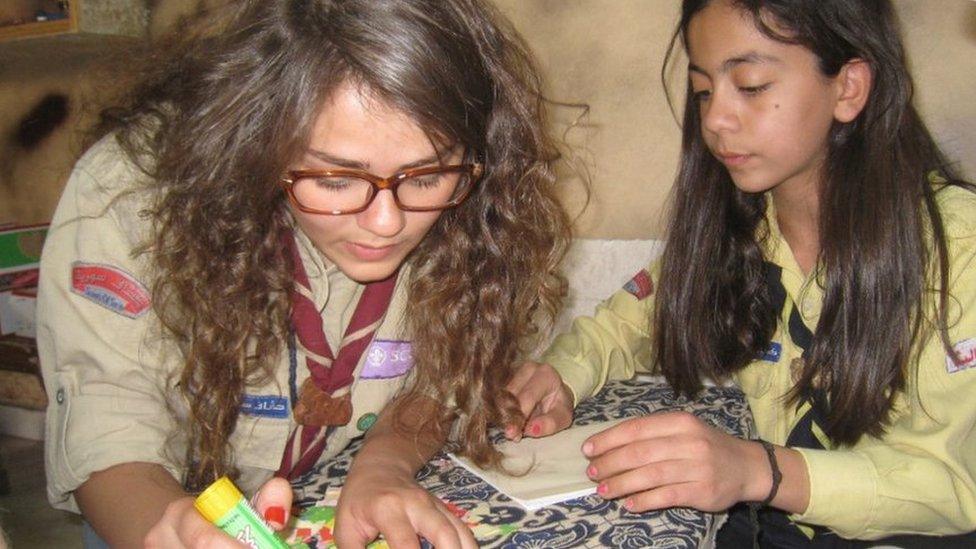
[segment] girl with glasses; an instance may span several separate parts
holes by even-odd
[[[40,353],[50,397],[47,455],[49,495],[55,506],[81,512],[100,537],[113,546],[237,546],[194,511],[192,494],[222,475],[231,475],[276,527],[286,522],[292,494],[286,481],[307,473],[366,432],[339,501],[336,535],[340,543],[359,547],[382,534],[392,545],[415,545],[420,534],[439,547],[474,547],[469,529],[414,482],[414,473],[455,431],[458,448],[485,466],[500,460],[485,436],[488,424],[505,422],[518,408],[503,389],[526,336],[555,311],[564,284],[555,269],[568,241],[567,220],[553,197],[555,146],[546,133],[538,78],[522,44],[508,24],[482,0],[258,0],[236,3],[217,32],[184,36],[146,62],[148,73],[125,105],[105,113],[106,134],[77,163],[52,223],[43,258],[38,312]]]
[[[706,380],[737,383],[747,396],[761,442],[736,439],[685,413],[660,414],[632,420],[591,438],[582,446],[599,493],[635,511],[686,506],[717,512],[732,508],[730,521],[719,534],[719,547],[865,547],[882,538],[897,547],[973,547],[976,527],[976,218],[976,193],[956,177],[912,105],[912,85],[892,4],[885,0],[684,0],[676,38],[688,51],[687,98],[683,120],[683,145],[664,255],[597,310],[595,317],[578,319],[572,332],[560,336],[538,364],[524,366],[511,385],[530,421],[508,426],[509,437],[545,435],[569,425],[573,403],[592,395],[608,378],[632,376],[636,369],[660,372],[678,392],[694,396]],[[745,501],[756,514],[753,525]]]

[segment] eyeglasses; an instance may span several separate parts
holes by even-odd
[[[404,211],[433,211],[446,209],[458,205],[467,197],[474,185],[483,174],[484,166],[480,162],[458,165],[424,167],[404,171],[385,178],[360,170],[339,169],[331,170],[294,170],[279,181],[293,205],[303,212],[315,214],[338,215],[358,213],[366,210],[380,190],[390,190],[397,206]]]

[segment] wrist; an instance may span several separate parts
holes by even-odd
[[[764,500],[770,490],[772,482],[768,460],[765,450],[757,440],[744,440],[744,444],[746,452],[747,476],[742,488],[742,493],[739,499],[744,502],[758,502]]]
[[[389,455],[384,455],[386,452],[375,452],[373,453],[360,451],[354,458],[349,470],[349,476],[356,474],[361,470],[370,473],[381,472],[400,475],[413,476],[420,467],[411,461],[399,456]]]
[[[775,446],[762,439],[748,442],[751,448],[752,480],[744,500],[758,506],[765,506],[770,505],[777,495],[782,477]]]

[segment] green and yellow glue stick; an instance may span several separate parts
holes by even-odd
[[[289,549],[288,545],[275,535],[271,528],[263,521],[231,480],[226,477],[221,477],[202,492],[194,502],[195,507],[204,517],[226,533],[253,549]]]

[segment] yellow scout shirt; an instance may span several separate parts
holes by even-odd
[[[163,465],[178,480],[183,478],[185,446],[176,422],[186,420],[186,408],[174,383],[183,363],[178,349],[160,337],[158,318],[154,315],[148,290],[151,286],[150,264],[146,255],[132,257],[131,251],[149,236],[149,222],[138,214],[146,206],[147,192],[137,187],[145,176],[130,164],[110,135],[91,148],[76,165],[56,210],[42,256],[37,315],[39,352],[49,403],[46,419],[46,463],[49,499],[55,507],[78,511],[71,493],[93,473],[124,462],[145,462]],[[360,361],[352,389],[352,421],[332,434],[322,460],[331,458],[365,430],[404,383],[412,363],[409,343],[403,336],[407,272],[402,273],[386,316]],[[240,486],[250,494],[276,471],[292,426],[288,350],[284,345],[274,378],[262,386],[247,386],[244,405],[230,440],[241,475]],[[324,333],[335,351],[363,288],[325,260],[300,229],[296,231],[299,249],[305,264],[316,305],[324,312]],[[297,350],[297,387],[309,375],[303,355]]]
[[[976,194],[950,186],[937,194],[946,229],[950,259],[949,337],[962,361],[950,362],[938,336],[930,338],[923,349],[917,371],[907,375],[908,390],[897,399],[893,421],[883,439],[863,437],[855,446],[836,450],[798,449],[806,460],[811,482],[810,503],[805,513],[791,517],[798,522],[829,527],[845,538],[874,539],[897,533],[944,534],[968,532],[976,529],[976,304]],[[576,319],[571,331],[558,337],[542,358],[558,371],[579,401],[598,391],[608,379],[626,378],[651,367],[651,319],[654,297],[642,299],[623,289],[598,307],[595,316]],[[798,419],[795,407],[783,405],[783,398],[793,384],[789,364],[803,353],[786,329],[790,308],[785,306],[770,351],[734,376],[747,397],[761,437],[782,445]],[[767,217],[772,231],[766,248],[766,259],[782,268],[781,281],[808,328],[815,332],[823,297],[822,289],[800,270],[770,211]],[[647,268],[651,279],[656,281],[659,273],[656,263]]]

